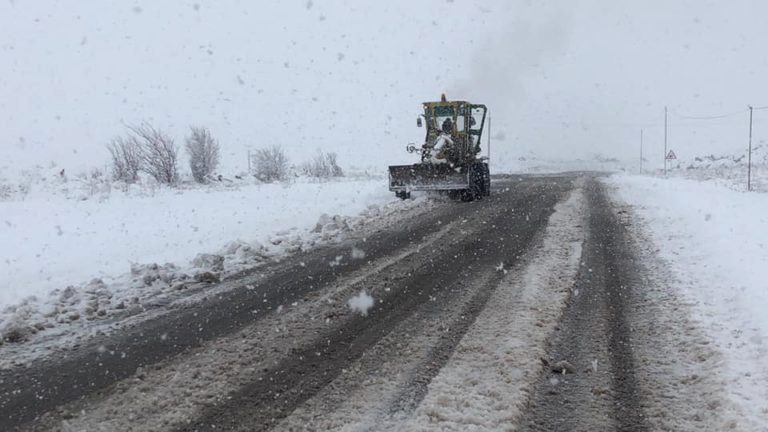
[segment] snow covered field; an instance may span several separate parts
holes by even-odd
[[[229,188],[161,189],[139,193],[114,191],[101,199],[73,200],[59,190],[53,193],[33,192],[20,201],[0,201],[0,244],[13,246],[0,249],[0,331],[12,330],[10,339],[22,339],[37,331],[64,323],[96,319],[139,306],[150,298],[157,304],[165,294],[185,289],[187,285],[211,281],[271,258],[333,240],[350,229],[396,211],[422,205],[422,200],[400,202],[387,189],[384,177],[320,182],[301,179],[289,184],[243,184]]]
[[[768,287],[768,194],[740,192],[721,184],[676,178],[664,179],[648,177],[616,175],[607,181],[617,188],[617,197],[633,207],[661,258],[669,267],[673,275],[666,289],[690,308],[691,314],[711,340],[712,346],[723,355],[724,363],[704,364],[698,374],[714,375],[717,381],[723,383],[729,400],[723,402],[739,407],[741,415],[739,430],[764,430],[768,416],[768,372],[765,367],[768,354]]]
[[[697,180],[703,180],[728,187],[735,190],[743,191],[747,190],[748,176],[748,156],[746,152],[731,154],[710,154],[697,156],[690,160],[680,160],[670,164],[669,176]],[[768,147],[762,144],[754,146],[752,154],[751,187],[754,191],[768,192]],[[662,173],[657,170],[658,175]]]

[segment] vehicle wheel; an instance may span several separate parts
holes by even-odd
[[[463,202],[469,202],[473,201],[477,199],[482,199],[482,194],[479,188],[479,184],[476,180],[472,180],[471,184],[469,189],[465,189],[460,192],[461,193],[460,197]]]
[[[402,200],[410,199],[411,194],[409,193],[411,192],[403,191],[399,191],[395,192],[397,198],[399,198]]]
[[[483,182],[482,193],[485,196],[490,196],[491,188],[491,181],[489,167],[487,163],[482,163],[482,178]]]
[[[471,201],[477,199],[481,199],[485,195],[483,175],[482,164],[475,164],[472,168],[471,176],[470,181],[470,188],[466,190],[467,199],[463,198],[463,200],[467,201]]]

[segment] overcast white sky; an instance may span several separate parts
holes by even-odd
[[[423,131],[414,127],[421,101],[438,99],[440,93],[490,105],[495,133],[503,132],[493,145],[496,162],[510,166],[522,155],[568,158],[590,157],[595,154],[624,158],[636,158],[640,128],[645,128],[647,155],[661,161],[664,104],[670,107],[670,145],[681,158],[709,152],[743,152],[747,145],[747,104],[768,105],[768,1],[611,1],[413,0],[360,1],[352,0],[216,1],[0,0],[0,171],[53,162],[75,171],[107,163],[106,143],[124,130],[123,124],[149,121],[182,141],[189,125],[207,125],[222,143],[224,171],[245,169],[247,149],[278,143],[298,162],[320,149],[338,152],[341,164],[371,166],[410,161],[404,145],[423,139]],[[768,109],[756,115],[756,140],[768,139]],[[711,116],[739,112],[733,116],[710,121],[686,120],[680,116]]]

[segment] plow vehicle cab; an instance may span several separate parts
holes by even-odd
[[[490,195],[490,176],[487,156],[481,157],[481,138],[486,123],[487,109],[485,105],[478,105],[463,101],[448,101],[443,94],[440,102],[427,102],[423,104],[424,114],[418,118],[417,125],[426,127],[425,143],[420,147],[410,144],[407,148],[408,153],[420,153],[420,162],[410,165],[397,165],[389,167],[389,189],[402,199],[409,199],[411,191],[444,191],[464,201],[469,201]]]

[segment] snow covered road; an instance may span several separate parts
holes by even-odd
[[[614,203],[615,185],[588,174],[496,178],[492,197],[473,203],[432,200],[390,222],[347,232],[341,241],[290,254],[277,262],[242,272],[204,295],[110,333],[99,334],[29,363],[0,367],[0,428],[4,430],[110,431],[293,430],[632,430],[763,430],[740,402],[721,397],[731,390],[720,374],[722,347],[707,342],[710,329],[698,322],[689,300],[663,285],[670,271],[644,239],[644,227],[632,208]],[[745,382],[762,379],[758,369]]]
[[[242,427],[248,430],[309,422],[301,413],[318,416],[313,404],[337,403],[340,408],[317,424],[329,425],[371,420],[370,413],[414,413],[422,400],[434,407],[428,386],[450,359],[466,332],[481,332],[470,329],[500,286],[526,291],[520,273],[532,261],[533,245],[540,245],[552,213],[572,193],[574,177],[511,179],[500,183],[498,193],[484,201],[467,204],[446,201],[427,214],[402,220],[397,226],[356,237],[353,233],[343,242],[292,255],[268,269],[244,275],[216,295],[114,334],[94,338],[68,350],[57,361],[42,361],[0,372],[1,426],[36,429],[115,430],[202,429],[216,424],[227,429]],[[566,298],[578,234],[567,234],[574,239],[565,245],[565,253],[553,253],[553,263],[564,263],[563,285],[545,295],[534,290],[529,295],[545,306],[550,295]],[[381,375],[390,385],[360,387],[387,360],[393,375]],[[532,377],[539,375],[538,357],[523,356],[528,366],[520,371]],[[561,302],[546,308],[549,325],[555,324]],[[370,309],[362,301],[355,310],[347,303],[352,298],[372,298]],[[572,232],[573,214],[562,219],[559,230]],[[508,343],[512,352],[528,345],[516,338]],[[353,400],[384,402],[373,411],[369,404],[354,405]],[[532,338],[543,352],[546,332]],[[578,202],[563,207],[578,215]],[[528,312],[530,304],[517,302],[515,308]],[[354,389],[368,398],[348,399]],[[465,361],[471,362],[473,348],[466,348]],[[498,311],[482,321],[493,322]],[[539,320],[521,313],[532,324]],[[535,252],[544,257],[555,250]],[[347,379],[355,373],[363,380]],[[549,249],[559,242],[549,239]],[[518,393],[518,405],[525,403]],[[431,415],[423,413],[426,424]],[[383,394],[371,396],[379,388]]]

